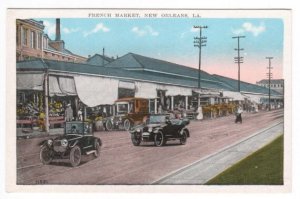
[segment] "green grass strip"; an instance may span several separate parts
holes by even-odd
[[[210,185],[283,185],[283,134],[269,144],[254,153],[231,167],[220,174],[205,184]]]

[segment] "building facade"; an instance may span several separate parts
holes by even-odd
[[[44,27],[43,21],[37,21],[33,19],[16,19],[16,61],[30,60],[40,58],[61,61],[74,62],[79,63],[86,62],[87,58],[83,57],[84,56],[77,55],[65,48],[65,44],[63,40],[61,40],[60,27],[60,19],[56,19],[56,35],[55,40],[51,40],[48,35],[44,33]]]
[[[276,91],[282,94],[284,93],[284,80],[282,79],[272,79],[270,82],[270,87],[271,89]],[[266,88],[269,88],[269,81],[268,79],[264,79],[262,80],[261,80],[255,83],[258,85]]]

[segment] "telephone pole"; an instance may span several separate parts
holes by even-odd
[[[245,36],[235,36],[237,37],[232,37],[233,39],[237,39],[238,41],[238,48],[233,49],[236,50],[238,52],[238,56],[236,57],[234,57],[235,64],[236,62],[238,65],[238,92],[240,92],[240,64],[243,63],[243,58],[245,58],[240,56],[240,51],[242,51],[245,49],[241,48],[240,47],[240,38],[245,38]]]
[[[269,60],[269,66],[267,67],[268,71],[267,75],[269,82],[268,81],[269,87],[268,85],[269,89],[269,106],[268,108],[270,112],[271,108],[271,87],[270,89],[272,75],[273,75],[271,72],[272,67],[271,66],[271,59],[273,59],[273,57],[267,57],[265,58]]]
[[[194,37],[194,47],[198,47],[199,49],[199,63],[198,80],[198,88],[201,89],[201,81],[200,83],[201,79],[201,51],[202,47],[206,46],[207,38],[208,37],[203,37],[202,34],[202,29],[205,29],[209,27],[207,26],[195,26],[193,27],[199,29],[199,37]]]

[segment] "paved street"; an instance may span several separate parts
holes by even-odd
[[[39,159],[39,143],[46,138],[41,138],[23,139],[17,140],[17,184],[34,184],[38,183],[55,184],[150,184],[179,169],[196,162],[224,148],[248,137],[252,135],[260,130],[277,123],[283,120],[283,109],[269,112],[251,113],[247,113],[243,114],[243,124],[234,124],[234,115],[215,119],[200,121],[192,121],[189,127],[191,136],[188,140],[186,145],[179,145],[179,141],[168,142],[166,147],[154,147],[152,143],[143,144],[137,147],[131,145],[130,134],[124,131],[106,132],[96,132],[95,136],[101,137],[103,144],[100,158],[95,159],[92,155],[83,158],[83,163],[78,167],[74,168],[69,165],[68,161],[60,162],[54,162],[49,165],[42,165]]]

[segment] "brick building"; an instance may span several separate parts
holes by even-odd
[[[61,61],[74,62],[79,63],[86,62],[87,58],[83,57],[84,56],[77,55],[65,48],[65,42],[61,39],[60,28],[60,19],[56,19],[56,34],[55,40],[51,40],[48,35],[44,33],[44,27],[43,21],[37,21],[33,19],[16,19],[16,60],[18,61],[29,60],[39,58],[49,59],[54,60]]]

